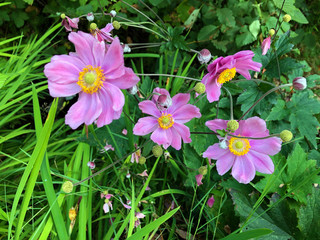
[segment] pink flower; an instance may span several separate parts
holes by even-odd
[[[213,195],[208,199],[207,204],[211,209],[213,205],[215,201],[215,200],[213,196]]]
[[[262,51],[262,55],[266,55],[266,54],[270,48],[271,42],[271,38],[270,36],[268,37],[267,38],[263,40],[261,47]]]
[[[141,150],[139,149],[131,155],[131,163],[135,163],[133,162],[139,163],[139,160],[141,156]]]
[[[103,149],[102,148],[100,152],[102,153],[107,151],[110,150],[114,151],[114,150],[113,146],[109,144],[106,142],[106,144],[104,148]]]
[[[250,76],[249,70],[257,71],[259,72],[262,65],[260,63],[252,61],[252,57],[255,56],[253,52],[249,50],[245,51],[241,51],[233,55],[225,57],[220,57],[215,60],[210,64],[209,64],[207,69],[209,73],[204,76],[201,82],[206,86],[207,97],[210,103],[219,99],[221,93],[220,90],[222,84],[231,80],[235,77],[236,72],[240,74],[244,77],[249,80],[251,79],[251,74]]]
[[[122,132],[123,135],[127,135],[127,129],[123,129]]]
[[[203,175],[201,174],[199,174],[195,176],[197,183],[198,187],[199,186],[203,184],[202,181]]]
[[[154,101],[158,100],[159,96],[154,95],[153,101],[149,100],[144,101],[139,103],[139,107],[143,113],[149,114],[150,116],[139,119],[133,130],[133,133],[140,136],[148,134],[152,132],[151,136],[151,140],[156,143],[163,146],[166,150],[170,146],[178,150],[181,148],[181,137],[185,143],[190,143],[191,141],[189,128],[183,124],[189,121],[195,117],[200,119],[201,115],[199,109],[191,104],[187,104],[190,98],[190,94],[179,93],[172,98],[172,105],[166,109],[162,111],[158,109]],[[164,89],[160,89],[165,95],[169,95],[168,91]],[[156,88],[154,92],[157,90]]]
[[[268,155],[272,156],[278,153],[281,149],[281,139],[277,137],[262,139],[250,139],[233,137],[227,136],[228,148],[226,149],[221,148],[218,143],[211,146],[203,153],[203,157],[217,160],[216,164],[217,170],[220,175],[223,175],[232,168],[232,175],[238,182],[246,184],[253,180],[256,171],[267,174],[273,173],[274,169],[274,165],[271,158]],[[239,121],[239,128],[235,131],[233,135],[244,137],[250,137],[259,138],[269,136],[269,132],[264,121],[258,117],[253,117],[246,120]],[[206,121],[206,126],[215,132],[219,129],[227,129],[227,120],[216,119],[211,121]]]
[[[147,170],[144,170],[142,173],[136,174],[142,177],[148,177]]]
[[[74,18],[70,19],[69,17],[64,15],[63,13],[61,17],[63,18],[63,19],[61,23],[61,25],[65,27],[66,31],[72,31],[72,28],[78,29],[78,26],[79,18]]]
[[[101,42],[102,41],[112,42],[114,40],[110,33],[114,28],[112,24],[110,23],[103,28],[101,29],[96,28],[96,29],[91,31],[93,35],[97,40]]]
[[[92,171],[95,167],[95,163],[93,161],[89,161],[87,164],[87,165]]]
[[[296,77],[293,81],[293,88],[296,90],[304,90],[307,86],[307,82],[305,78],[303,77]]]
[[[107,213],[111,210],[110,209],[112,210],[113,209],[112,205],[112,201],[110,201],[107,199],[106,198],[105,203],[103,206],[103,209],[105,213]]]
[[[79,93],[79,99],[68,111],[65,122],[74,130],[84,123],[89,125],[96,121],[97,126],[100,127],[109,124],[115,119],[119,119],[124,105],[124,96],[120,89],[126,89],[135,85],[140,80],[133,72],[131,68],[126,68],[124,65],[123,51],[118,38],[115,38],[111,45],[107,45],[103,42],[97,41],[92,35],[79,31],[70,33],[68,38],[75,45],[76,53],[71,53],[68,55],[59,55],[53,56],[50,63],[46,64],[44,72],[48,80],[48,86],[51,97],[66,97]]]
[[[141,223],[139,219],[143,218],[146,216],[142,213],[139,212],[135,213],[135,225],[134,223],[135,227],[138,227]]]

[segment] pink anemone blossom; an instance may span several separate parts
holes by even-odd
[[[59,55],[53,56],[50,63],[46,64],[44,72],[48,80],[48,86],[51,97],[66,97],[79,93],[79,99],[69,110],[65,118],[65,122],[73,129],[77,128],[82,124],[90,125],[94,122],[100,127],[109,124],[115,119],[119,119],[123,108],[125,99],[123,94],[120,89],[126,89],[136,85],[139,79],[132,70],[124,66],[124,62],[123,51],[118,38],[115,38],[111,45],[106,44],[98,41],[91,35],[80,31],[70,33],[68,38],[75,46],[76,52],[68,55]]]
[[[237,73],[241,74],[244,77],[249,80],[251,79],[251,74],[250,76],[249,70],[251,70],[259,72],[262,65],[260,63],[252,61],[252,58],[254,55],[253,51],[247,50],[245,51],[241,51],[233,55],[225,57],[220,57],[215,60],[210,64],[209,64],[207,69],[209,73],[204,76],[201,82],[206,85],[206,89],[207,97],[209,102],[217,101],[219,98],[221,93],[220,90],[223,83],[227,82],[233,79]]]
[[[113,41],[113,37],[112,37],[110,32],[114,29],[113,25],[110,23],[103,28],[101,29],[96,28],[95,30],[92,30],[92,33],[95,38],[99,41],[101,42],[102,41],[112,42]]]
[[[72,28],[78,29],[78,26],[79,18],[72,18],[72,19],[67,16],[66,17],[63,13],[63,19],[61,23],[61,25],[65,27],[66,31],[72,31]]]
[[[216,165],[219,175],[223,175],[232,168],[232,176],[240,183],[247,184],[254,179],[256,171],[267,174],[272,174],[274,170],[274,165],[269,155],[273,156],[281,150],[281,139],[277,137],[273,137],[264,139],[251,139],[228,136],[227,139],[228,147],[225,149],[220,147],[218,142],[211,146],[203,153],[203,157],[217,160]],[[239,121],[239,128],[232,135],[243,137],[261,138],[269,136],[269,132],[266,126],[266,122],[258,117],[253,117],[246,120]],[[207,121],[206,126],[210,129],[215,132],[220,129],[227,129],[227,120],[215,119],[216,120]]]
[[[266,54],[270,48],[271,42],[271,38],[270,36],[268,37],[267,38],[263,40],[261,47],[262,51],[262,55],[266,55]]]
[[[200,119],[201,115],[199,109],[191,104],[187,104],[190,98],[190,94],[180,93],[172,97],[172,104],[166,109],[162,111],[157,107],[155,102],[158,98],[154,99],[154,101],[148,100],[139,103],[139,107],[143,113],[148,114],[152,116],[144,117],[139,119],[137,124],[134,126],[133,133],[140,136],[146,135],[152,132],[151,136],[151,140],[156,143],[163,146],[166,150],[170,146],[178,150],[181,148],[181,137],[185,143],[191,143],[190,132],[188,127],[183,124],[189,121],[195,117]],[[169,95],[168,91],[161,89],[162,94]]]

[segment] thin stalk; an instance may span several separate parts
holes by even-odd
[[[242,120],[245,115],[249,112],[264,98],[271,93],[280,89],[281,88],[285,87],[292,86],[292,83],[287,84],[281,85],[272,89],[271,89],[264,94],[249,108],[239,119],[240,120]]]
[[[249,79],[251,80],[244,79],[240,79],[238,80],[232,80],[232,83],[241,82],[256,81],[254,82],[264,83],[270,85],[274,87],[276,87],[276,85],[272,83],[262,80],[258,79]]]
[[[143,2],[144,1],[139,0],[142,4],[148,8],[160,21],[162,25],[164,28],[163,29],[167,28],[166,27],[166,26],[163,20],[151,9],[148,5]]]
[[[233,120],[233,102],[232,95],[228,89],[223,86],[221,87],[228,93],[230,101],[230,119]]]
[[[264,137],[257,138],[251,137],[249,137],[239,136],[228,133],[227,135],[232,137],[239,138],[248,139],[259,140],[275,137],[279,137],[280,134],[274,134]],[[189,132],[192,134],[208,134],[217,135],[221,136],[217,133],[213,132]]]
[[[180,78],[196,81],[202,81],[199,79],[193,78],[181,76],[168,74],[142,74],[136,73],[137,76],[157,76],[172,77]]]

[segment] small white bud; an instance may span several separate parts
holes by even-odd
[[[123,52],[124,51],[126,53],[130,53],[131,52],[131,48],[127,45],[129,44],[124,44]]]
[[[114,17],[116,16],[117,12],[115,10],[111,10],[113,11],[110,11],[111,16]]]
[[[208,49],[204,49],[202,50],[201,50],[197,57],[198,57],[198,59],[201,64],[208,63],[210,61],[212,56],[209,50]]]
[[[88,13],[86,17],[89,22],[93,21],[94,20],[94,16],[92,12],[90,13]]]
[[[219,147],[223,149],[227,149],[228,147],[228,146],[225,139],[219,142]]]

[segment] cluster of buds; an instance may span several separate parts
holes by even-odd
[[[202,184],[204,183],[202,183],[203,175],[204,177],[207,173],[207,166],[202,166],[198,169],[199,173],[199,174],[195,176],[198,187],[199,186]]]

